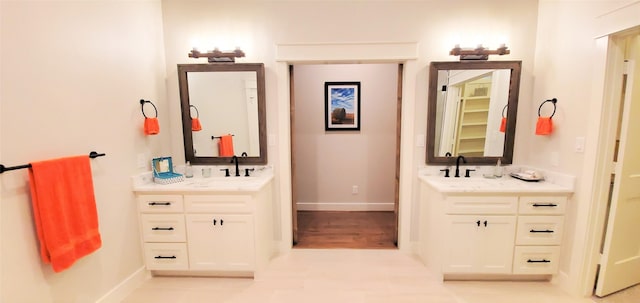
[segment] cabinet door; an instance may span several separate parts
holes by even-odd
[[[467,215],[449,215],[446,219],[446,230],[447,234],[444,252],[443,273],[511,273],[512,267],[516,220],[514,216],[489,216]]]
[[[480,244],[480,239],[482,230],[478,223],[480,220],[480,216],[456,215],[447,215],[445,223],[445,229],[441,231],[447,233],[445,240],[443,254],[443,273],[467,273],[476,271],[476,257],[480,252],[477,250],[482,247]]]
[[[245,271],[253,270],[254,258],[254,244],[253,219],[251,215],[227,215],[205,214],[187,214],[186,219],[190,270],[215,270],[220,271],[224,270]]]
[[[482,253],[477,255],[478,259],[478,271],[482,273],[512,273],[514,247],[515,243],[516,221],[515,216],[487,216],[482,219],[481,226],[482,232],[478,250]]]

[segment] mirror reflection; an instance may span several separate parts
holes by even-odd
[[[520,72],[520,61],[462,61],[460,62],[432,62],[430,70],[428,129],[427,163],[451,163],[449,157],[464,156],[471,164],[495,164],[498,159],[508,165],[512,160],[513,146],[517,109]]]
[[[227,164],[233,155],[241,157],[241,163],[266,164],[265,122],[264,101],[264,69],[262,64],[184,64],[178,66],[182,112],[185,155],[186,160],[194,164]]]

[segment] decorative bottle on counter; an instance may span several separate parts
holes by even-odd
[[[501,165],[501,159],[498,159],[494,171],[494,176],[498,178],[501,178],[503,174],[503,167]]]
[[[190,163],[190,161],[187,161],[185,167],[185,177],[189,178],[193,177],[193,169]]]

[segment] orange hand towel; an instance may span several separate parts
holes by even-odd
[[[200,122],[198,118],[192,118],[192,131],[198,131],[202,130],[202,127]]]
[[[232,135],[224,135],[226,136],[221,136],[219,144],[219,156],[222,157],[230,157],[234,156],[234,152]]]
[[[537,123],[536,126],[536,130],[535,134],[538,135],[547,135],[551,134],[553,130],[553,126],[552,117],[538,117]]]
[[[40,255],[44,263],[51,263],[54,272],[60,272],[68,268],[79,259],[100,248],[102,244],[98,226],[98,220],[89,157],[85,155],[31,163],[29,174],[32,205],[37,234],[40,245]]]
[[[159,123],[157,118],[145,118],[144,125],[144,134],[147,135],[155,135],[159,133]]]
[[[504,133],[506,130],[506,122],[507,122],[505,117],[502,117],[500,126],[499,131]]]

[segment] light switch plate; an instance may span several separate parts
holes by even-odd
[[[143,153],[139,153],[137,156],[137,168],[144,169],[142,168],[146,168],[147,164],[147,159],[145,154]]]
[[[575,151],[576,153],[580,153],[584,152],[585,144],[585,137],[584,137],[578,136],[580,137],[576,137],[575,142]]]

